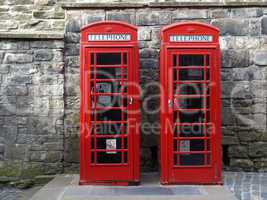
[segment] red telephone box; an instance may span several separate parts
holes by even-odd
[[[161,95],[161,129],[160,142],[161,184],[221,184],[221,153],[220,118],[221,114],[220,109],[220,63],[219,30],[212,26],[200,23],[189,22],[175,24],[165,27],[161,31],[161,38],[162,40],[160,58],[160,80],[163,87]]]
[[[81,89],[80,120],[81,124],[80,139],[80,184],[97,184],[120,185],[127,185],[131,183],[135,184],[139,182],[139,114],[138,89],[139,77],[138,73],[139,67],[139,59],[137,41],[137,28],[131,25],[122,22],[112,21],[105,21],[91,24],[81,29],[81,80],[80,85]]]

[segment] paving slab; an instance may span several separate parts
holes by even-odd
[[[77,175],[59,175],[53,180],[45,186],[30,199],[33,200],[79,200],[145,200],[159,199],[170,200],[237,200],[234,195],[226,188],[222,186],[194,185],[183,185],[167,186],[163,186],[159,184],[156,178],[159,177],[152,174],[148,174],[143,177],[142,184],[138,186],[78,186],[79,176]]]

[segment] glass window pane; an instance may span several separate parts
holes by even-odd
[[[95,163],[95,159],[94,152],[91,152],[91,163]]]
[[[204,151],[204,146],[205,148],[204,144],[204,140],[190,140],[190,151]]]
[[[178,122],[183,123],[199,123],[204,122],[204,113],[201,111],[196,111],[192,113],[183,112],[179,112],[179,117],[178,120],[177,118]]]
[[[179,132],[181,137],[199,137],[204,136],[204,125],[200,124],[195,124],[193,125],[186,125],[180,126]]]
[[[96,127],[96,134],[101,135],[118,135],[122,133],[122,127],[121,123],[100,123],[102,124],[97,124]],[[125,122],[124,127],[124,134],[127,134],[127,125]]]
[[[124,53],[123,56],[124,65],[127,65],[128,63],[127,53]]]
[[[188,54],[186,55],[180,55],[179,60],[179,66],[204,66],[204,55],[198,55]]]
[[[175,55],[173,55],[173,66],[177,66],[177,56]]]
[[[93,65],[94,65],[94,53],[91,53],[90,56],[90,64]]]
[[[128,152],[124,152],[124,163],[128,163]]]
[[[96,75],[97,79],[123,79],[121,78],[127,79],[127,69],[126,67],[122,69],[123,68],[117,67],[113,67],[115,68],[109,67],[102,67],[100,68],[96,68]],[[94,78],[94,69],[95,68],[91,67],[91,79]],[[121,75],[123,74],[124,76]],[[122,71],[123,70],[125,71]]]
[[[180,97],[177,101],[177,98],[175,102],[175,107],[183,109],[199,109],[204,108],[204,102],[205,98],[204,97],[194,98],[184,98]]]
[[[121,63],[121,53],[97,53],[96,55],[97,63],[95,64],[100,65],[120,65]]]
[[[180,157],[180,165],[184,166],[193,165],[191,166],[200,165],[204,165],[205,161],[204,156],[204,154],[181,154]]]
[[[179,72],[179,80],[204,80],[204,70],[202,69],[180,69]]]
[[[103,111],[97,111],[99,112],[95,113],[96,115],[97,121],[121,121],[122,119],[122,111],[120,110],[103,110],[105,111],[101,110]]]
[[[177,94],[194,95],[200,95],[204,94],[205,90],[205,84],[203,83],[182,83],[180,84],[175,84],[175,92],[173,93]]]
[[[207,154],[207,165],[210,165],[211,161],[211,157],[210,154]]]
[[[122,161],[122,153],[120,152],[97,152],[97,163],[121,163]]]
[[[206,66],[210,66],[210,56],[208,55],[206,55]]]

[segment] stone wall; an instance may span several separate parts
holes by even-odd
[[[0,116],[0,177],[4,176],[28,178],[46,174],[47,175],[63,172],[63,141],[64,91],[64,73],[63,54],[64,44],[62,40],[34,40],[20,39],[14,40],[0,39],[0,75],[1,79]],[[6,179],[1,178],[1,182]]]
[[[143,91],[142,100],[142,123],[158,125],[158,113],[148,114],[143,109],[148,106],[150,110],[158,108],[158,89],[153,83],[158,84],[159,69],[158,60],[160,43],[159,38],[160,27],[176,22],[188,20],[204,22],[219,27],[221,31],[220,39],[222,58],[222,68],[221,72],[222,84],[222,123],[224,159],[225,168],[233,170],[267,171],[267,140],[266,121],[267,39],[267,7],[260,3],[244,3],[244,5],[226,4],[222,2],[214,4],[197,3],[191,4],[168,3],[140,4],[133,3],[107,4],[72,3],[63,5],[64,11],[59,4],[65,1],[47,0],[34,1],[30,0],[0,0],[0,56],[0,81],[1,85],[0,108],[0,176],[27,177],[33,177],[37,175],[79,171],[79,80],[79,52],[80,28],[88,23],[105,20],[118,20],[127,22],[138,26],[139,32],[140,63],[141,67],[140,74]],[[150,134],[142,134],[141,143],[141,166],[143,171],[157,170],[157,164],[158,130]],[[53,32],[64,33],[64,37],[57,34],[56,38]]]

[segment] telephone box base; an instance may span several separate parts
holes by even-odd
[[[133,181],[129,182],[125,181],[103,181],[97,182],[83,181],[79,181],[79,185],[92,185],[107,186],[136,186],[140,184],[140,181]]]

